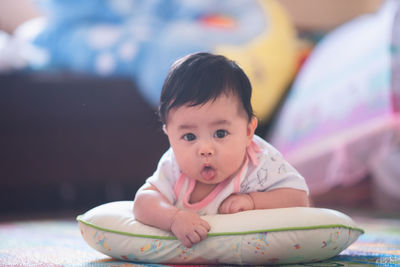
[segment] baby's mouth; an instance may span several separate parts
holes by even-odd
[[[216,175],[216,171],[213,167],[209,165],[205,165],[202,170],[201,173],[202,178],[207,181],[210,181],[214,179]]]

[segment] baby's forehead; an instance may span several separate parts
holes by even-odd
[[[229,103],[233,105],[240,105],[242,101],[241,102],[240,96],[236,93],[232,91],[228,90],[222,92],[218,95],[209,99],[204,100],[201,102],[195,100],[193,101],[189,101],[180,106],[184,106],[188,107],[193,106],[199,106],[214,105],[214,104],[218,105],[221,101],[225,103]]]
[[[227,92],[226,94],[225,92],[221,94],[214,98],[209,99],[202,102],[189,101],[179,106],[173,108],[175,108],[175,109],[192,107],[196,108],[200,108],[210,106],[220,105],[223,104],[231,106],[235,105],[239,108],[243,106],[238,95],[231,92]]]
[[[242,103],[237,95],[232,93],[228,94],[223,94],[214,99],[211,99],[203,103],[195,103],[191,102],[185,103],[179,106],[174,107],[170,109],[167,115],[167,124],[169,119],[173,119],[170,117],[177,113],[181,114],[185,114],[189,112],[197,114],[197,110],[200,113],[205,110],[213,110],[221,113],[216,115],[223,115],[225,110],[235,111],[235,115],[247,117],[247,114],[244,108]],[[209,115],[213,116],[214,114]]]

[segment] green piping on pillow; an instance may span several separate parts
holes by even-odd
[[[260,230],[256,230],[241,232],[226,232],[214,233],[210,233],[207,235],[211,237],[214,236],[221,236],[238,235],[255,234],[255,233],[274,232],[300,230],[314,230],[318,229],[337,228],[343,228],[351,230],[360,231],[363,235],[364,230],[360,228],[355,227],[351,227],[340,224],[332,224],[330,225],[318,225],[314,226],[294,227],[278,228],[274,229]],[[101,227],[89,222],[83,220],[81,215],[79,215],[76,220],[84,224],[99,230],[129,236],[147,238],[157,239],[172,240],[176,240],[176,237],[172,236],[162,236],[148,235],[131,233],[108,229]]]

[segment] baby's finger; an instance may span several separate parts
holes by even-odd
[[[230,201],[224,201],[219,208],[219,213],[221,214],[225,214],[229,213]]]
[[[196,229],[195,231],[187,234],[186,236],[191,243],[191,244],[195,244],[201,241],[201,237],[200,236],[197,232]]]
[[[202,225],[200,226],[203,226],[207,232],[210,231],[211,227],[207,221],[203,220],[202,220],[200,224]]]
[[[178,238],[185,247],[190,248],[192,247],[192,243],[187,236],[182,236],[184,237]]]
[[[230,207],[230,213],[236,213],[244,210],[242,204],[241,206],[240,202],[236,201],[237,202],[233,202]]]
[[[207,238],[208,230],[205,228],[201,226],[197,228],[196,228],[195,232],[196,230],[196,232],[200,238],[200,240],[203,240]]]

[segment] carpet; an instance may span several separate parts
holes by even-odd
[[[100,267],[165,266],[167,265],[133,263],[114,260],[100,253],[88,246],[82,238],[75,219],[56,219],[54,220],[41,220],[19,221],[0,222],[0,266],[83,266]],[[365,232],[357,241],[339,255],[323,262],[289,266],[400,266],[400,219],[387,219],[367,217],[352,217]]]

